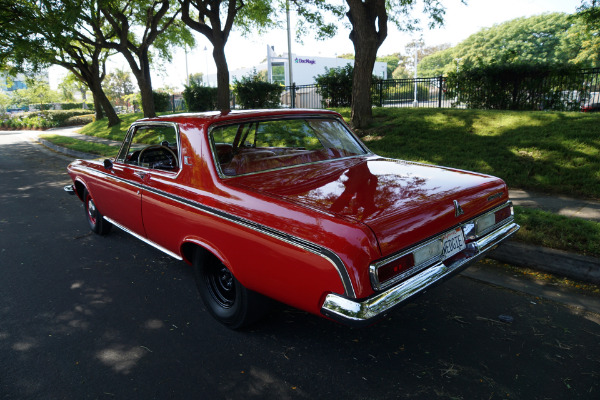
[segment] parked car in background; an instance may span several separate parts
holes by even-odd
[[[590,103],[581,107],[582,112],[599,112],[600,110],[600,103]]]
[[[420,292],[454,274],[481,257],[518,230],[505,183],[501,179],[477,173],[381,157],[371,152],[353,133],[339,114],[330,111],[293,109],[171,115],[136,121],[129,129],[117,157],[105,160],[76,160],[67,167],[73,183],[64,189],[82,200],[87,220],[93,232],[104,235],[115,225],[160,250],[192,266],[199,293],[209,312],[220,322],[235,329],[255,321],[268,310],[269,298],[350,325],[371,323]]]

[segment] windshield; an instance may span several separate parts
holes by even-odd
[[[328,118],[297,118],[262,121],[250,121],[217,127],[211,130],[210,135],[216,162],[224,175],[233,176],[298,165],[367,154],[365,149],[339,120]]]

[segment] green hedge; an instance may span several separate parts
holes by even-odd
[[[259,74],[255,73],[248,76],[244,76],[240,81],[234,80],[233,92],[236,97],[238,104],[244,109],[253,109],[278,108],[280,105],[281,94],[283,93],[284,87],[276,83],[270,83],[262,80]]]
[[[217,88],[208,87],[199,85],[193,80],[190,85],[185,87],[183,94],[183,97],[189,111],[209,111],[216,110],[217,98]]]
[[[157,112],[163,112],[170,111],[172,107],[171,106],[171,96],[169,93],[153,91],[153,96],[155,108],[156,113]]]
[[[33,112],[29,112],[17,114],[5,115],[0,119],[0,125],[5,128],[12,129],[45,129],[53,127],[67,126],[75,121],[68,119],[75,117],[90,115],[90,110],[78,109],[80,110],[49,110]],[[83,121],[89,120],[89,116],[87,119],[80,120]],[[83,124],[89,123],[88,121]]]

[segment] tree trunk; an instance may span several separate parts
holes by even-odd
[[[225,112],[230,111],[229,72],[224,50],[225,44],[224,42],[217,42],[216,39],[213,43],[213,55],[217,68],[217,109]]]
[[[95,119],[96,121],[100,120],[104,117],[103,110],[101,104],[97,95],[92,92],[93,99],[95,111]]]
[[[89,83],[90,90],[91,90],[93,95],[96,109],[96,118],[98,121],[98,113],[99,105],[103,109],[108,119],[108,125],[109,127],[120,124],[122,122],[118,116],[108,98],[102,89],[100,81],[94,81]]]
[[[148,50],[141,50],[138,55],[139,69],[134,58],[131,54],[127,55],[123,53],[128,61],[132,71],[137,81],[141,96],[143,113],[145,118],[151,118],[156,117],[156,114],[151,81],[149,57],[148,56]]]
[[[357,41],[355,44],[355,61],[353,77],[351,117],[354,127],[359,128],[363,128],[367,126],[371,123],[372,119],[371,89],[372,81],[372,73],[376,58],[377,48],[370,43],[365,44]]]
[[[377,51],[387,36],[387,22],[388,18],[384,0],[346,0],[350,10],[346,14],[352,26],[352,30],[349,36],[354,45],[355,55],[355,62],[353,79],[351,120],[355,128],[362,128],[368,126],[372,119],[372,111],[370,91],[372,80],[372,72],[376,59]]]

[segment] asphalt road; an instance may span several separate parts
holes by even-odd
[[[459,276],[430,291],[377,325],[356,330],[283,306],[261,323],[246,331],[233,332],[214,321],[203,308],[188,267],[116,229],[106,238],[89,234],[80,200],[63,193],[62,188],[69,180],[65,170],[68,161],[26,140],[28,134],[0,133],[0,400],[9,399],[505,399],[600,399],[600,316],[545,299]]]

